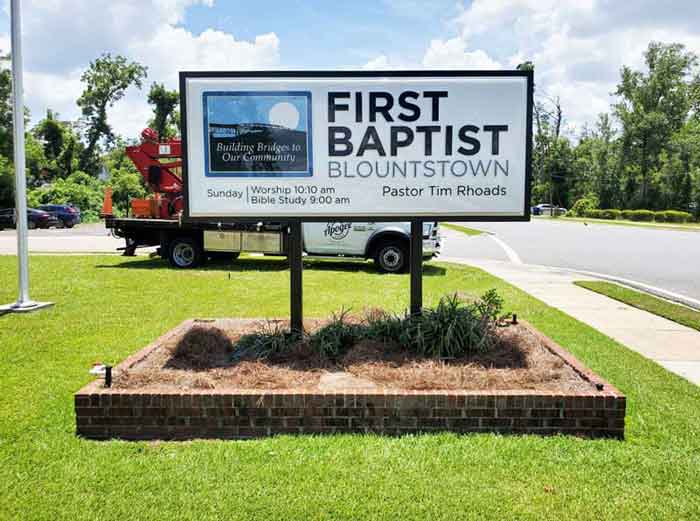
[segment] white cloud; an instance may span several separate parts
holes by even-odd
[[[187,7],[198,4],[212,6],[214,0],[122,0],[118,2],[110,0],[28,0],[23,3],[23,41],[26,102],[36,120],[43,116],[47,107],[58,111],[64,119],[74,119],[80,114],[75,102],[82,89],[79,78],[89,62],[104,52],[118,53],[148,66],[148,77],[142,91],[133,89],[109,111],[110,122],[117,133],[136,137],[150,116],[145,91],[153,81],[164,82],[170,89],[177,89],[177,75],[180,70],[216,69],[274,68],[279,65],[279,40],[274,33],[258,35],[251,41],[238,40],[230,33],[209,29],[195,35],[181,26]],[[0,35],[1,46],[6,35]]]
[[[427,50],[423,59],[422,64],[427,68],[447,69],[451,68],[483,70],[497,69],[502,68],[500,64],[494,60],[484,51],[480,49],[473,51],[468,51],[466,47],[466,42],[461,38],[454,38],[447,40],[433,40]]]
[[[431,41],[420,60],[407,61],[409,67],[478,69],[513,68],[524,61],[531,60],[535,65],[535,82],[539,94],[560,98],[570,128],[581,129],[585,123],[593,124],[599,113],[609,110],[622,65],[643,68],[643,54],[650,41],[679,42],[700,55],[700,35],[697,31],[697,21],[700,17],[700,8],[696,0],[676,0],[670,3],[647,0],[628,2],[617,0],[474,0],[468,6],[462,7],[458,15],[446,25],[454,34]],[[366,64],[366,68],[397,68],[386,57],[382,55]]]
[[[673,2],[600,0],[475,0],[454,19],[459,33],[455,39],[441,42],[437,49],[450,47],[458,60],[461,49],[480,48],[495,60],[513,67],[526,59],[535,63],[535,81],[539,92],[560,97],[566,119],[580,129],[586,122],[593,123],[598,113],[609,109],[622,65],[643,68],[643,52],[651,40],[684,43],[689,50],[700,53],[700,41],[695,24],[700,14],[697,0],[677,0]],[[436,45],[434,41],[426,51],[424,63],[435,54]]]
[[[375,58],[364,64],[362,68],[366,70],[388,70],[396,67],[390,64],[388,57],[385,55],[380,55]]]

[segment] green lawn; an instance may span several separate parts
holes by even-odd
[[[440,223],[440,226],[453,230],[458,231],[467,235],[480,235],[485,232],[480,230],[467,227],[460,225],[453,224],[449,223],[443,223]]]
[[[187,317],[286,316],[289,276],[282,261],[267,259],[244,260],[230,270],[221,265],[190,272],[167,270],[163,261],[109,256],[35,256],[31,258],[33,298],[56,301],[56,307],[33,314],[0,316],[0,520],[93,520],[258,519],[262,520],[325,519],[365,520],[376,519],[620,520],[699,519],[700,511],[700,389],[567,316],[479,270],[434,263],[425,266],[425,303],[432,304],[442,295],[455,290],[480,293],[495,286],[506,299],[506,307],[535,324],[628,395],[627,441],[556,437],[440,434],[388,438],[358,435],[281,437],[243,442],[209,441],[153,443],[87,441],[74,436],[73,393],[90,380],[86,370],[96,360],[117,362]],[[305,310],[308,316],[323,316],[342,307],[387,306],[398,311],[408,303],[408,275],[377,275],[369,265],[308,262],[305,274]],[[0,303],[15,300],[15,257],[0,256]]]
[[[632,306],[666,318],[675,322],[700,331],[700,312],[656,297],[648,294],[624,287],[620,285],[608,282],[600,281],[576,281],[575,284],[579,286],[604,295]]]

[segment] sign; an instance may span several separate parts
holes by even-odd
[[[185,220],[279,220],[334,221],[333,236],[343,233],[342,220],[398,220],[412,218],[467,220],[528,220],[532,126],[532,73],[524,71],[446,71],[392,72],[181,72],[180,89],[183,124],[183,173],[185,189]]]

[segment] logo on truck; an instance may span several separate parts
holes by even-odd
[[[348,236],[351,227],[351,223],[341,222],[328,222],[326,228],[324,231],[325,236],[337,241],[342,240]]]
[[[224,92],[204,92],[203,98],[206,177],[249,177],[258,178],[281,177],[312,177],[311,108],[311,93],[307,91],[260,91],[228,91]]]

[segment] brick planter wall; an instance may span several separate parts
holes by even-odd
[[[391,435],[440,431],[551,434],[560,433],[594,437],[624,438],[626,399],[617,389],[593,373],[555,343],[533,330],[548,348],[590,383],[593,390],[583,393],[562,394],[530,391],[437,391],[335,392],[190,390],[179,392],[152,392],[104,388],[102,380],[94,381],[75,394],[77,435],[95,439],[119,438],[133,440],[156,439],[227,438],[239,439],[283,434],[371,432]],[[154,347],[150,346],[120,364],[123,369],[144,356]]]
[[[444,431],[465,432],[535,433],[540,434],[566,433],[594,437],[624,437],[625,397],[609,392],[576,396],[528,393],[407,392],[386,394],[338,394],[267,392],[245,394],[224,392],[164,393],[111,392],[96,388],[83,390],[75,396],[78,434],[89,438],[158,439],[219,438],[246,438],[282,434],[367,432],[394,435],[408,433]]]

